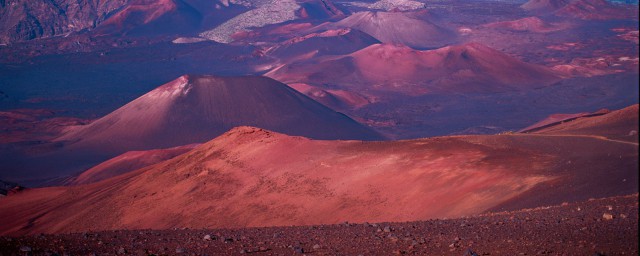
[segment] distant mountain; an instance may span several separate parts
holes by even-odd
[[[533,16],[531,17],[527,17],[520,19],[508,21],[494,22],[484,25],[487,27],[492,28],[509,30],[519,32],[547,33],[559,31],[567,29],[570,25],[566,23],[553,23],[547,22],[543,20],[538,17]]]
[[[363,2],[357,1],[349,2],[349,4],[360,7],[364,7],[370,9],[390,11],[406,11],[422,9],[426,8],[426,4],[422,2],[410,0],[380,0],[372,3]]]
[[[626,19],[633,15],[633,14],[628,11],[605,0],[574,0],[569,3],[555,12],[555,15],[571,17],[588,20],[592,19],[597,20],[620,19]],[[637,17],[637,8],[635,8],[635,14]]]
[[[115,34],[128,33],[175,33],[179,34],[187,32],[193,32],[198,29],[203,19],[203,14],[193,7],[181,0],[132,0],[123,8],[100,24],[97,33],[111,33]]]
[[[46,37],[61,35],[86,29],[93,28],[121,9],[132,0],[112,0],[108,1],[86,0],[63,0],[59,1],[47,0],[19,0],[15,1],[0,1],[0,43],[8,43]]]
[[[605,0],[530,0],[520,7],[525,10],[539,14],[552,14],[558,16],[568,17],[587,20],[604,20],[637,18],[638,16],[637,7],[630,6],[630,8],[626,8],[624,7]]]
[[[70,33],[91,30],[97,35],[111,34],[116,35],[138,35],[147,36],[172,35],[195,36],[199,34],[206,38],[222,42],[230,42],[234,33],[270,24],[275,24],[295,19],[327,19],[344,15],[342,11],[328,0],[276,0],[272,1],[264,0],[152,0],[111,0],[107,1],[89,0],[70,1],[66,0],[17,0],[9,2],[0,1],[0,43],[4,44],[63,35]]]
[[[344,16],[345,12],[339,8],[330,0],[300,0],[298,2],[301,7],[298,11],[298,16],[302,18],[321,19],[334,18]]]
[[[281,59],[290,60],[304,56],[313,57],[327,55],[339,55],[348,54],[374,44],[381,42],[367,34],[359,30],[346,28],[344,29],[329,30],[320,32],[307,34],[303,36],[295,37],[278,44],[272,47],[268,50],[267,54]]]
[[[337,22],[321,25],[321,28],[352,28],[360,30],[372,36],[383,43],[388,43],[403,44],[418,49],[441,47],[451,43],[455,40],[456,34],[450,30],[438,25],[427,18],[419,17],[415,13],[403,12],[363,11],[353,14]]]
[[[87,148],[101,152],[116,152],[121,153],[132,150],[140,150],[171,147],[193,143],[201,143],[213,138],[236,126],[249,125],[265,128],[292,135],[300,135],[318,139],[358,139],[369,140],[382,139],[377,133],[361,125],[344,115],[336,112],[318,103],[283,84],[265,77],[225,77],[186,75],[157,88],[111,113],[87,125],[74,127],[56,141],[67,142],[70,148]]]
[[[305,83],[313,85],[329,85],[344,89],[362,92],[385,91],[400,92],[413,95],[419,95],[432,92],[447,92],[451,93],[512,91],[530,88],[543,87],[559,80],[558,76],[549,68],[524,62],[478,43],[471,43],[463,45],[449,46],[434,50],[420,51],[398,45],[384,44],[376,44],[348,55],[319,58],[295,62],[276,68],[266,75],[286,83]]]
[[[341,110],[347,110],[361,107],[375,101],[355,92],[336,89],[321,89],[318,87],[300,83],[292,83],[294,84],[289,84],[289,86],[332,109]]]
[[[552,12],[557,10],[565,6],[571,2],[571,0],[530,0],[520,6],[523,9],[529,11],[548,12]]]

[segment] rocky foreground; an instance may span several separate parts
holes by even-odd
[[[65,234],[47,234],[19,237],[0,237],[0,255],[104,255],[123,254],[146,255],[227,255],[246,254],[279,255],[305,254],[316,255],[377,255],[403,254],[426,255],[638,255],[638,194],[626,196],[591,200],[583,202],[511,212],[493,213],[465,218],[397,223],[362,224],[346,223],[338,225],[200,230],[179,229],[169,230],[127,230]]]

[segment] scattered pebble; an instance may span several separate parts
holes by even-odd
[[[252,228],[242,229],[190,230],[127,231],[91,232],[85,238],[84,234],[51,234],[17,237],[0,237],[0,255],[23,255],[32,253],[39,255],[64,255],[109,255],[208,255],[222,254],[289,255],[293,254],[330,255],[391,255],[395,253],[413,255],[461,255],[465,256],[488,255],[517,255],[521,253],[528,255],[592,255],[597,251],[612,255],[638,255],[637,232],[637,218],[631,218],[638,214],[637,195],[606,200],[598,199],[586,202],[572,203],[565,207],[551,207],[514,212],[485,214],[480,217],[471,216],[461,219],[434,220],[414,222],[393,223],[362,225],[326,225],[295,227]],[[214,242],[202,242],[208,234]],[[608,221],[604,213],[609,214],[614,221]],[[474,228],[460,228],[462,223]],[[34,249],[30,252],[24,249],[27,245]],[[606,211],[610,205],[615,211]],[[374,232],[379,228],[379,233]]]

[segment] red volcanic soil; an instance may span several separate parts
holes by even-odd
[[[571,0],[529,0],[529,1],[522,5],[520,6],[525,10],[529,11],[550,12],[555,11],[565,6],[571,2]]]
[[[417,95],[432,92],[492,92],[507,91],[546,86],[560,79],[555,72],[543,66],[529,64],[478,43],[472,43],[463,45],[446,47],[434,50],[420,51],[397,45],[377,44],[345,56],[329,57],[296,62],[272,70],[266,75],[286,83],[305,83],[315,85],[327,84],[340,86],[345,89],[394,91]]]
[[[329,224],[347,221],[362,222],[409,221],[466,216],[483,213],[489,210],[513,210],[634,193],[638,193],[638,149],[637,144],[603,139],[593,135],[575,136],[524,134],[484,136],[457,136],[388,142],[336,141],[320,141],[288,136],[252,127],[238,127],[189,152],[164,162],[93,184],[79,186],[32,189],[4,199],[0,207],[0,219],[9,220],[0,223],[0,233],[13,235],[123,229],[163,229],[179,227],[202,228]],[[628,129],[638,129],[637,123]]]
[[[585,19],[605,20],[614,19],[627,19],[635,17],[637,18],[637,6],[630,9],[626,9],[615,5],[605,0],[575,0],[554,12],[557,15]]]
[[[534,124],[524,128],[517,132],[526,132],[534,130],[542,129],[542,128],[558,124],[568,120],[572,120],[581,117],[591,115],[591,113],[587,112],[580,112],[582,113],[568,114],[553,114],[542,120]]]
[[[135,30],[139,30],[135,32],[140,32],[144,25],[153,25],[146,28],[147,32],[154,32],[153,29],[162,29],[163,31],[180,32],[190,31],[196,28],[200,23],[202,19],[202,15],[194,8],[181,0],[134,0],[127,4],[123,9],[107,19],[96,28],[97,33],[126,33]]]
[[[567,135],[588,134],[604,137],[608,139],[626,141],[638,144],[638,131],[637,126],[639,121],[638,114],[638,104],[603,115],[591,116],[578,118],[570,121],[557,124],[533,132],[539,134]]]
[[[347,28],[347,29],[328,30],[321,32],[308,34],[303,36],[293,38],[283,42],[269,49],[268,54],[283,59],[299,58],[304,55],[309,56],[340,55],[348,54],[374,44],[381,42],[361,31]]]
[[[485,25],[490,28],[503,29],[514,31],[523,32],[546,33],[558,31],[566,29],[569,27],[567,24],[554,24],[546,22],[537,17],[528,17],[520,19],[509,21],[496,22]]]
[[[69,180],[65,185],[77,185],[93,183],[110,178],[164,161],[172,158],[187,152],[199,145],[197,144],[190,144],[192,145],[180,146],[171,148],[142,151],[130,151],[106,161],[88,170]]]
[[[615,197],[512,212],[504,212],[454,219],[393,223],[374,223],[283,227],[228,229],[127,230],[50,235],[39,235],[16,237],[0,237],[0,253],[7,255],[19,255],[30,249],[33,254],[55,253],[59,255],[122,254],[157,255],[176,254],[215,255],[231,255],[249,253],[276,255],[308,254],[315,255],[395,255],[399,254],[424,255],[638,255],[638,194],[627,196]]]
[[[336,112],[312,100],[283,84],[265,77],[222,77],[185,75],[150,92],[88,125],[73,127],[56,140],[69,143],[68,149],[86,149],[102,153],[111,152],[118,154],[132,150],[163,148],[207,141],[235,126],[244,125],[254,125],[293,135],[302,135],[319,139],[380,139],[381,136],[342,114]]]
[[[276,26],[273,28],[269,29],[266,33],[270,35],[287,35],[295,33],[300,31],[309,29],[310,28],[314,26],[310,23],[289,23],[291,24],[287,24]]]
[[[372,36],[383,43],[394,43],[407,45],[407,46],[420,49],[437,47],[441,47],[451,43],[456,37],[455,33],[432,22],[424,18],[414,17],[411,13],[403,12],[357,12],[335,23],[321,25],[321,27],[325,27],[352,28],[360,30]]]
[[[590,20],[630,19],[638,17],[637,8],[632,6],[626,7],[616,5],[604,0],[531,0],[521,6],[524,10],[540,13],[547,13],[559,16]]]
[[[0,111],[0,136],[0,143],[13,143],[35,141],[48,141],[60,135],[63,130],[70,126],[84,124],[88,121],[77,118],[59,117],[52,117],[56,114],[53,111],[40,109],[18,109],[7,111]]]
[[[301,93],[302,93],[319,102],[333,109],[353,109],[361,107],[367,105],[373,101],[364,96],[360,95],[356,93],[343,90],[326,90],[306,84],[296,83],[288,85]]]

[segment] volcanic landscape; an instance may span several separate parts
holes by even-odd
[[[0,255],[400,255],[638,255],[639,131],[639,11],[637,1],[595,0],[77,0],[1,0],[0,5]]]

